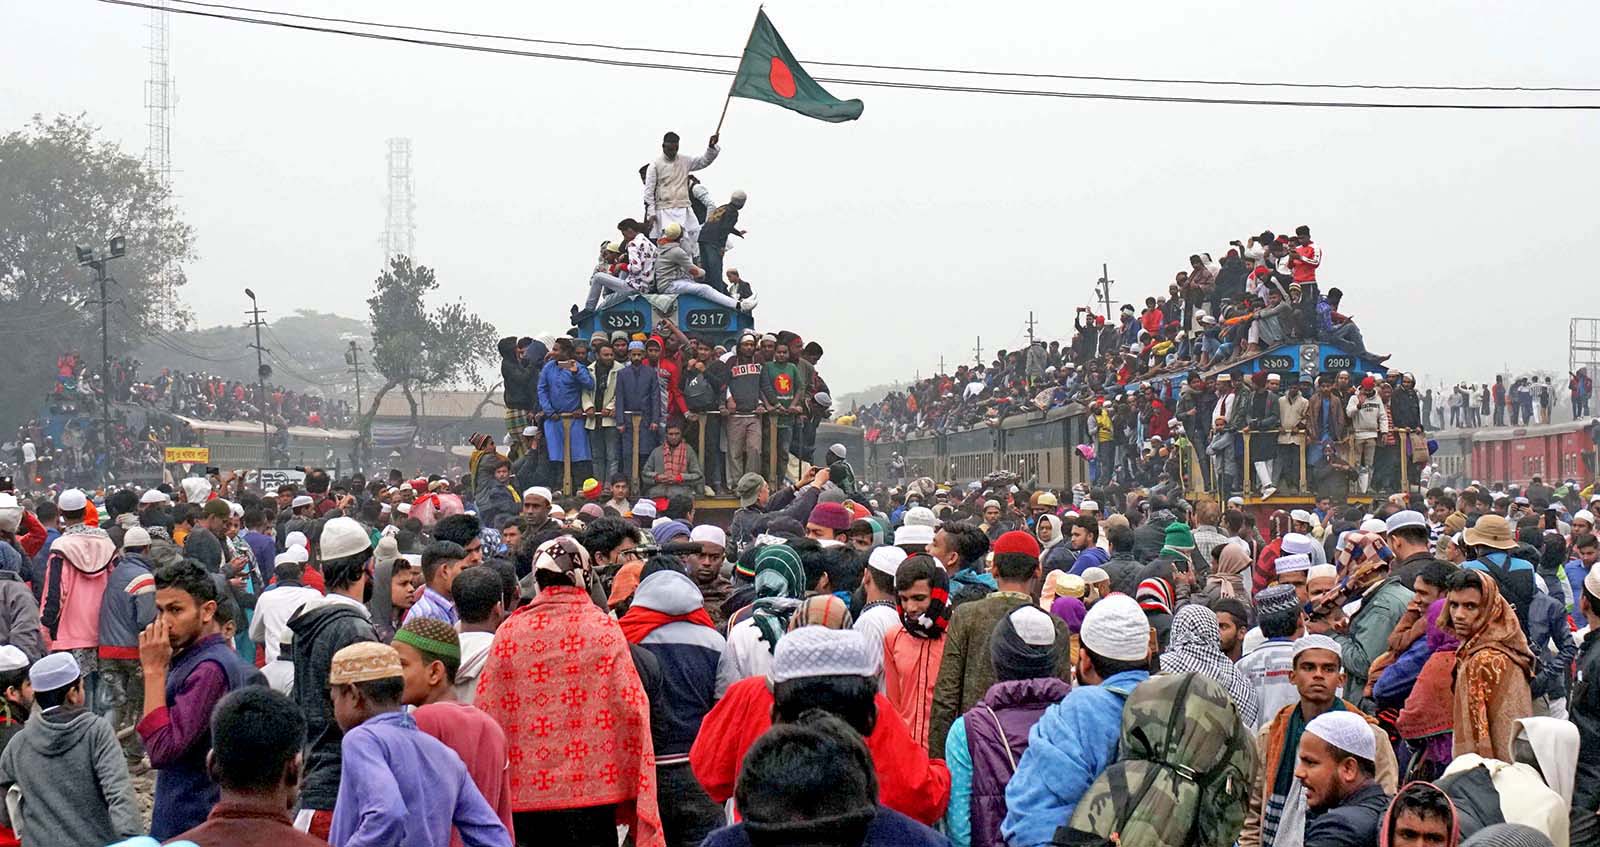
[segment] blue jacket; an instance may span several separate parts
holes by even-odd
[[[658,659],[663,678],[662,696],[651,700],[651,732],[658,765],[686,759],[704,718],[716,701],[716,679],[718,664],[725,647],[725,639],[714,628],[688,621],[676,621],[657,626],[636,643]],[[692,580],[680,572],[667,570],[654,573],[639,583],[630,610],[651,611],[670,616],[688,615],[703,609],[703,596]],[[623,615],[624,633],[629,632],[629,615]]]
[[[545,364],[537,382],[537,395],[540,406],[550,417],[543,423],[548,458],[553,461],[562,461],[567,438],[562,430],[571,431],[571,457],[572,461],[588,461],[590,457],[586,430],[581,419],[569,419],[554,417],[560,413],[581,412],[582,391],[594,389],[594,378],[587,368],[580,366],[570,373],[554,360]]]
[[[662,413],[659,380],[656,370],[647,364],[630,364],[616,373],[617,385],[616,402],[617,422],[619,430],[625,431],[633,419],[624,413],[636,412],[643,414],[640,420],[641,426],[662,422]]]
[[[1097,546],[1092,546],[1078,552],[1071,570],[1072,574],[1081,576],[1084,571],[1091,567],[1103,567],[1110,558],[1107,552]]]
[[[1564,574],[1571,588],[1571,595],[1573,599],[1571,611],[1579,612],[1578,600],[1582,595],[1582,587],[1583,581],[1589,570],[1583,566],[1580,560],[1575,558],[1564,564]]]
[[[860,847],[949,847],[950,843],[943,835],[902,814],[881,806],[868,827]],[[747,847],[752,843],[743,822],[713,831],[703,843],[702,847]]]
[[[1425,635],[1415,639],[1409,647],[1390,665],[1382,671],[1373,685],[1373,696],[1381,708],[1398,708],[1403,705],[1415,684],[1422,668],[1433,651],[1429,649],[1427,637]]]
[[[1029,743],[1006,790],[1007,814],[1000,831],[1010,847],[1039,847],[1050,844],[1056,830],[1070,819],[1077,803],[1094,781],[1115,760],[1121,728],[1121,714],[1128,695],[1140,683],[1150,678],[1147,671],[1137,670],[1117,673],[1098,685],[1076,687],[1063,701],[1050,707],[1029,732]]]

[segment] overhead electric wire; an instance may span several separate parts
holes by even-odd
[[[1192,104],[1404,110],[1522,111],[1600,111],[1600,104],[1401,102],[1320,101],[1183,96],[1004,88],[846,78],[817,78],[818,82],[886,88],[961,93],[1095,100]],[[501,55],[722,76],[734,76],[736,71],[728,69],[520,50],[343,29],[167,6],[135,0],[97,0],[101,3],[257,25],[390,42]]]
[[[1359,90],[1393,90],[1459,92],[1600,93],[1600,87],[1507,85],[1453,85],[1410,83],[1332,83],[1116,76],[882,64],[805,59],[805,65],[894,71],[1120,83]],[[627,52],[738,60],[741,55],[667,48],[659,48],[542,38],[441,28],[359,19],[325,16],[196,0],[167,0],[187,6],[271,15],[279,17],[444,35]]]

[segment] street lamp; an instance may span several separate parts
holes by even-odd
[[[75,249],[79,265],[93,269],[100,288],[99,302],[102,313],[102,366],[101,379],[103,420],[102,425],[102,440],[109,453],[111,426],[111,373],[109,365],[108,286],[111,280],[107,272],[107,264],[110,260],[123,257],[126,253],[126,238],[119,235],[109,239],[107,255],[99,255],[93,248],[77,245]],[[106,466],[109,475],[110,461]]]

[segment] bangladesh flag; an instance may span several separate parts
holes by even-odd
[[[861,116],[864,104],[858,98],[842,102],[820,86],[800,65],[763,11],[759,11],[729,96],[765,101],[820,120],[835,122],[855,120]]]

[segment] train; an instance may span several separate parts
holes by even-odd
[[[707,339],[714,344],[730,346],[743,331],[753,328],[753,320],[749,313],[723,307],[697,295],[645,295],[639,294],[606,306],[578,323],[572,334],[587,338],[600,331],[609,336],[615,332],[657,334],[656,322],[670,316],[678,328],[687,334]]]

